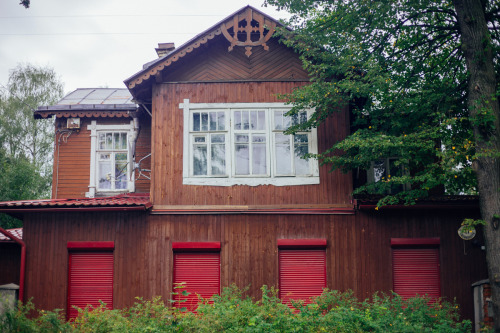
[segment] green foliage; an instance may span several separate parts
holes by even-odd
[[[477,194],[475,173],[472,164],[485,151],[477,152],[472,125],[480,126],[485,133],[491,131],[497,116],[487,110],[479,111],[473,120],[469,118],[467,106],[467,85],[469,77],[463,53],[456,13],[452,2],[447,0],[378,1],[360,0],[353,1],[267,0],[266,3],[290,12],[293,17],[286,23],[295,30],[281,29],[282,42],[298,52],[311,78],[311,84],[282,97],[293,105],[292,114],[304,108],[315,108],[315,114],[308,123],[290,128],[289,133],[321,125],[326,118],[348,104],[352,112],[352,134],[314,157],[335,169],[346,171],[369,168],[374,161],[397,157],[400,169],[406,171],[360,188],[355,193],[370,193],[387,194],[390,187],[411,184],[411,190],[383,198],[379,204],[413,203],[416,198],[426,197],[432,189],[444,188],[448,194]],[[499,2],[484,2],[487,20],[492,28],[499,25]],[[500,75],[500,29],[491,29],[492,42],[490,46],[494,49],[497,76]],[[493,103],[498,103],[496,96],[485,96]],[[491,155],[499,155],[495,150]]]
[[[50,190],[52,175],[52,153],[54,141],[54,127],[51,119],[35,120],[32,113],[38,106],[55,104],[63,95],[62,85],[53,70],[49,68],[41,68],[30,65],[20,65],[10,72],[9,81],[6,87],[0,85],[0,201],[5,201],[46,198],[50,196]],[[11,217],[1,214],[0,219],[0,227],[9,228],[21,226],[21,222]]]
[[[60,310],[51,311],[39,311],[39,316],[33,319],[28,319],[28,314],[34,311],[33,304],[29,302],[15,310],[6,312],[0,319],[0,331],[5,332],[235,332],[389,332],[468,332],[472,329],[470,321],[460,321],[458,315],[458,306],[442,301],[430,304],[427,298],[413,298],[405,301],[396,295],[374,295],[371,300],[358,301],[351,292],[326,291],[311,303],[294,302],[294,310],[281,303],[274,288],[262,287],[262,299],[256,301],[244,295],[245,291],[233,286],[225,289],[220,296],[215,296],[210,300],[203,300],[195,314],[168,307],[158,297],[146,302],[140,298],[131,308],[122,310],[107,310],[104,303],[96,308],[80,309],[78,317],[74,321],[66,322],[61,314]]]

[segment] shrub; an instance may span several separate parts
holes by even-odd
[[[342,292],[325,290],[322,295],[309,304],[302,302],[293,302],[293,309],[281,303],[274,288],[262,287],[262,299],[257,301],[244,295],[245,291],[232,286],[209,300],[203,300],[195,313],[184,312],[179,309],[169,307],[158,297],[148,301],[138,298],[136,303],[128,309],[116,310],[107,310],[104,303],[95,308],[79,309],[78,317],[70,322],[66,322],[61,310],[47,311],[39,311],[37,318],[29,319],[28,314],[35,309],[30,301],[14,310],[8,311],[0,318],[0,332],[7,332],[215,332],[410,332],[447,332],[451,333],[468,332],[472,329],[469,320],[459,321],[458,306],[441,300],[431,304],[427,298],[413,298],[405,301],[397,295],[374,294],[370,300],[358,301],[351,292]]]

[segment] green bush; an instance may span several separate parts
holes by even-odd
[[[243,296],[245,291],[232,286],[210,300],[202,300],[195,314],[166,306],[159,297],[146,301],[140,298],[131,308],[119,310],[108,310],[103,303],[97,308],[79,309],[78,317],[74,321],[66,322],[61,310],[49,311],[39,311],[37,318],[29,319],[28,314],[34,311],[33,303],[28,302],[14,310],[6,312],[0,319],[0,332],[234,332],[451,332],[468,332],[472,329],[470,321],[459,321],[458,306],[442,301],[430,304],[426,298],[415,298],[404,300],[396,295],[375,294],[370,300],[358,301],[351,292],[326,291],[309,305],[302,302],[293,302],[294,309],[282,304],[274,288],[262,287],[262,299],[257,301]]]

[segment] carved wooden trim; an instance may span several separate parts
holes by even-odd
[[[239,15],[234,16],[232,21],[226,23],[222,23],[221,26],[222,33],[231,44],[228,49],[229,52],[233,50],[234,46],[244,46],[246,50],[245,54],[249,57],[252,53],[251,51],[252,47],[262,45],[267,52],[270,49],[266,43],[272,36],[275,32],[276,24],[274,21],[269,20],[261,14],[252,10],[250,7],[246,11]],[[259,39],[256,41],[252,41],[251,34],[257,32],[259,33]],[[241,41],[238,37],[239,32],[245,33],[246,40]],[[252,26],[252,21],[257,21],[257,26]],[[228,30],[232,28],[233,30],[233,34],[232,37]],[[239,26],[242,21],[243,25]],[[266,34],[265,28],[268,29]]]

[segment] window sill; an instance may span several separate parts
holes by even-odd
[[[311,177],[290,177],[268,178],[183,178],[183,185],[190,185],[213,186],[232,186],[237,185],[258,186],[262,185],[285,186],[305,185],[309,185],[320,184],[320,180],[318,176],[313,176]]]

